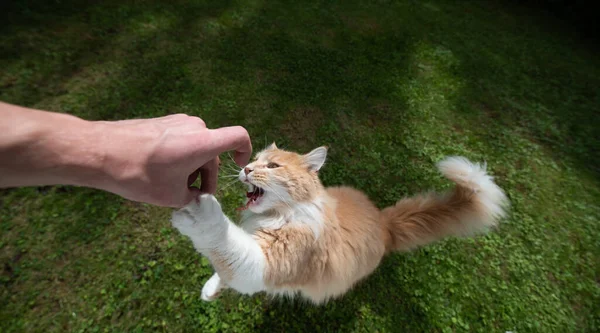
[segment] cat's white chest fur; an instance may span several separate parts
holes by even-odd
[[[276,230],[288,223],[296,223],[307,226],[313,230],[315,237],[319,236],[322,230],[324,222],[324,217],[323,212],[325,201],[332,207],[336,205],[335,201],[324,195],[318,197],[311,202],[303,203],[297,203],[290,206],[291,209],[284,214],[276,213],[265,213],[259,214],[249,211],[243,211],[240,227],[249,234],[253,234],[259,228]]]
[[[242,215],[242,218],[240,227],[249,234],[253,234],[257,230],[261,228],[270,229],[278,229],[282,227],[286,222],[285,218],[280,215],[276,215],[256,214],[252,212],[245,211]]]

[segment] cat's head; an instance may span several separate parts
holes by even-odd
[[[239,172],[239,180],[248,185],[249,189],[247,194],[248,200],[247,208],[254,213],[261,213],[273,209],[281,210],[290,209],[294,204],[311,201],[321,192],[323,188],[318,177],[318,172],[325,162],[327,154],[327,147],[319,147],[304,155],[279,149],[273,144],[257,154],[255,159]]]

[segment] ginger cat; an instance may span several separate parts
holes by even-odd
[[[249,188],[247,204],[239,227],[226,217],[214,196],[205,194],[172,215],[172,224],[184,235],[189,237],[198,251],[210,260],[216,271],[202,288],[202,299],[207,301],[215,299],[223,288],[232,288],[241,293],[250,295],[262,291],[275,295],[299,295],[317,304],[322,303],[342,295],[375,270],[384,256],[393,251],[408,251],[448,237],[468,236],[487,231],[506,215],[507,197],[480,165],[474,164],[462,157],[450,157],[438,164],[440,172],[456,184],[454,190],[443,195],[430,193],[400,200],[393,206],[380,210],[360,191],[347,187],[324,187],[317,176],[326,159],[327,148],[319,147],[304,155],[278,149],[273,145],[258,153],[256,159],[239,172],[239,180],[247,184]]]

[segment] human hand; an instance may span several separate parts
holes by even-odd
[[[220,162],[218,155],[226,151],[235,150],[234,161],[241,166],[247,164],[252,151],[251,142],[247,131],[242,127],[238,126],[208,129],[202,119],[182,114],[176,114],[160,118],[127,120],[112,122],[92,122],[99,137],[98,148],[104,150],[102,155],[104,174],[109,175],[108,179],[103,179],[91,185],[120,195],[128,199],[162,206],[181,207],[188,203],[202,193],[212,193],[216,192],[218,170]],[[199,174],[201,178],[201,188],[190,187]]]

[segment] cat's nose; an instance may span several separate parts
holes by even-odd
[[[247,175],[254,170],[250,169],[252,168],[247,167],[244,168],[245,175]]]

